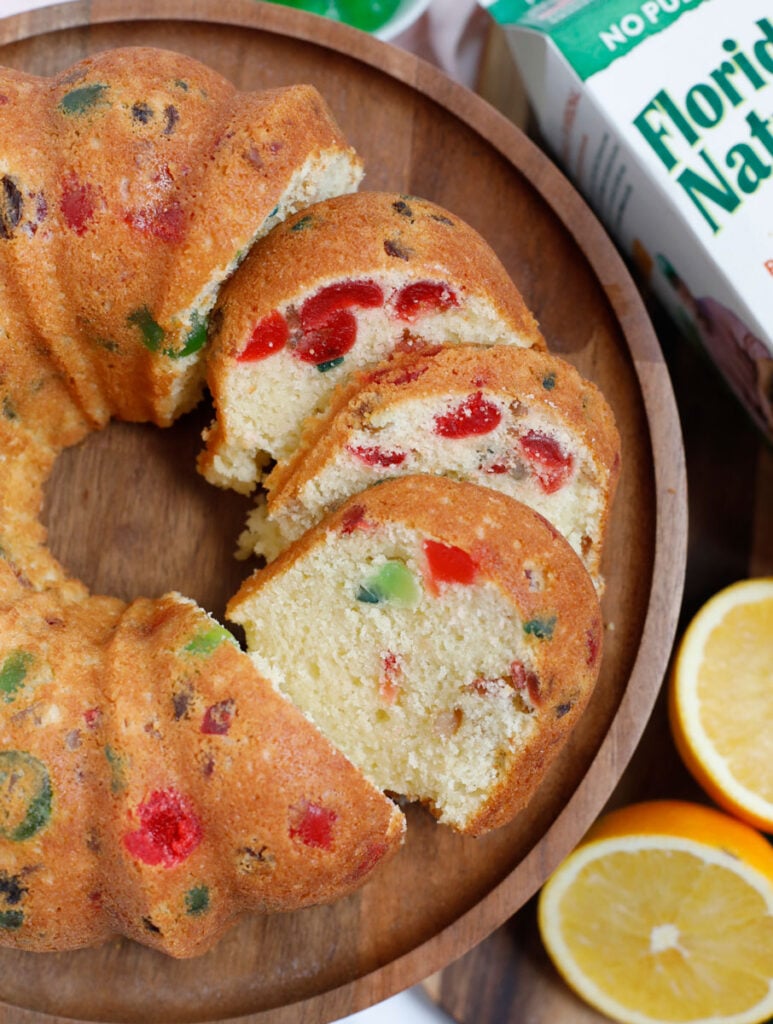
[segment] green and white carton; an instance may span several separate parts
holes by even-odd
[[[773,439],[773,0],[480,0],[504,29],[529,97],[538,128],[560,164],[687,335],[701,343],[763,432]]]

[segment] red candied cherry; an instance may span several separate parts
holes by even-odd
[[[93,185],[87,182],[81,182],[75,172],[71,172],[63,178],[60,202],[60,208],[66,224],[77,236],[82,236],[85,232],[89,223],[94,217],[99,199],[99,192]]]
[[[355,504],[347,509],[342,516],[341,531],[344,535],[352,534],[355,530],[366,527],[365,508],[361,505]]]
[[[347,451],[368,466],[374,467],[387,468],[400,465],[405,461],[408,453],[396,451],[390,451],[374,446],[370,447],[362,446],[347,446]]]
[[[379,696],[384,704],[390,706],[395,704],[399,696],[402,687],[403,671],[402,658],[393,652],[387,651],[381,654],[381,668],[379,680]]]
[[[468,396],[465,400],[445,414],[434,417],[434,431],[441,436],[455,439],[486,434],[495,429],[501,421],[501,411],[498,405],[484,398],[482,392],[478,391]]]
[[[281,350],[287,342],[289,337],[289,328],[285,319],[278,310],[274,310],[257,323],[252,332],[245,348],[236,358],[236,362],[252,362],[261,360]]]
[[[429,313],[442,312],[459,305],[458,297],[446,282],[418,281],[407,285],[398,291],[393,300],[395,312],[399,319],[410,322]]]
[[[529,462],[539,484],[543,491],[547,494],[555,493],[567,482],[572,472],[574,460],[571,454],[566,452],[554,438],[537,431],[529,431],[519,439],[518,443],[522,453]]]
[[[300,309],[300,320],[303,331],[311,330],[325,325],[334,313],[354,307],[365,308],[377,308],[384,304],[383,289],[373,280],[360,280],[358,281],[343,281],[324,287],[306,300]]]
[[[145,801],[137,806],[136,813],[140,822],[140,828],[125,835],[123,841],[126,848],[136,859],[153,866],[160,865],[170,868],[182,862],[196,849],[203,837],[202,827],[189,798],[171,787],[164,790],[153,791]]]
[[[333,831],[334,824],[338,817],[335,811],[310,801],[305,800],[290,808],[291,819],[289,833],[291,839],[296,839],[307,846],[327,850],[332,849],[334,836]]]
[[[176,243],[181,241],[185,233],[185,216],[183,208],[176,199],[162,205],[146,207],[130,211],[125,216],[126,223],[136,231],[164,242]]]
[[[368,280],[335,283],[323,288],[304,302],[299,313],[301,332],[294,349],[294,354],[303,361],[319,366],[326,366],[342,358],[355,344],[357,333],[357,322],[351,308],[377,308],[384,304],[383,291],[376,282]]]
[[[527,670],[523,663],[519,660],[513,660],[510,666],[510,681],[515,689],[521,691],[526,691],[532,704],[536,706],[541,703],[540,685],[538,676],[532,670]]]
[[[436,591],[439,583],[456,583],[468,586],[476,581],[478,570],[478,566],[471,556],[459,547],[428,539],[423,542],[423,548],[429,572],[429,581]]]

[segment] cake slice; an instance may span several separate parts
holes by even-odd
[[[246,493],[254,488],[268,460],[286,458],[298,444],[306,417],[324,410],[333,389],[360,367],[375,364],[397,351],[410,351],[441,344],[545,346],[537,324],[499,259],[480,235],[454,215],[425,200],[388,193],[362,192],[322,202],[287,220],[257,244],[236,275],[225,288],[213,314],[212,343],[206,378],[215,403],[216,420],[206,434],[198,468],[210,482]]]
[[[606,524],[619,473],[620,441],[612,412],[598,389],[567,362],[544,351],[501,346],[487,349],[461,346],[396,358],[373,371],[361,371],[333,397],[328,413],[310,422],[299,447],[289,459],[279,462],[266,479],[267,503],[260,502],[250,521],[244,545],[269,558],[350,496],[386,478],[419,473],[439,474],[493,488],[524,502],[548,518],[577,551],[600,589],[600,561]]]
[[[252,243],[290,213],[319,200],[357,188],[362,176],[362,162],[344,138],[318,90],[306,85],[243,93],[213,70],[184,55],[154,48],[129,47],[98,52],[51,78],[40,78],[12,69],[0,69],[0,132],[3,170],[0,197],[0,331],[11,343],[21,338],[35,354],[31,372],[11,381],[14,403],[21,413],[47,372],[56,374],[90,427],[105,425],[110,416],[167,425],[201,398],[207,321],[222,281],[232,273]]]
[[[91,945],[117,933],[181,958],[205,952],[240,913],[286,911],[339,898],[363,883],[373,869],[399,847],[405,829],[403,814],[261,676],[230,634],[191,601],[172,593],[156,600],[140,599],[128,606],[108,597],[68,603],[52,589],[0,610],[0,867],[0,916],[4,944],[31,950],[61,950]]]
[[[259,671],[289,697],[377,787],[425,803],[439,820],[465,833],[478,834],[507,822],[530,799],[587,703],[598,672],[602,639],[601,613],[593,583],[573,549],[543,517],[502,493],[441,477],[415,476],[389,481],[353,497],[270,564],[246,581],[227,607],[227,616],[244,627],[250,652]]]

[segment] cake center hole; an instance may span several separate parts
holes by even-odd
[[[236,561],[233,553],[253,499],[210,486],[195,470],[196,457],[202,447],[201,430],[212,421],[212,408],[206,405],[185,416],[169,428],[114,422],[60,455],[46,487],[43,515],[51,550],[68,571],[85,582],[93,594],[108,594],[129,601],[141,596],[154,598],[177,589],[223,621],[226,602],[258,563]]]

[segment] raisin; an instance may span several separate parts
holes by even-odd
[[[134,120],[144,125],[148,124],[154,115],[153,109],[146,103],[142,102],[137,102],[132,106],[131,113]]]
[[[23,204],[22,194],[11,177],[5,175],[1,178],[2,190],[0,194],[0,239],[10,239],[21,220]]]
[[[446,438],[461,438],[486,434],[495,429],[501,421],[501,411],[498,405],[485,399],[481,392],[476,392],[445,414],[435,417],[434,432]]]
[[[175,106],[170,104],[164,109],[165,125],[162,134],[166,136],[173,134],[180,117],[179,112]]]
[[[388,256],[400,259],[407,262],[414,254],[413,250],[406,246],[402,245],[398,240],[388,239],[384,243],[384,250]]]

